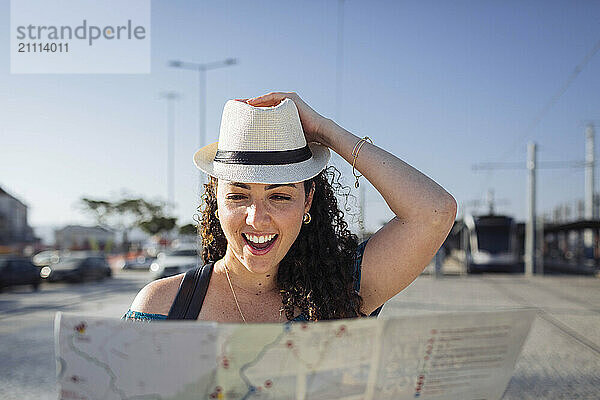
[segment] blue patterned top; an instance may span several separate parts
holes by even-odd
[[[148,321],[165,320],[167,319],[167,315],[140,312],[129,309],[122,317],[123,320],[142,321]],[[361,264],[364,251],[368,239],[359,244],[356,251],[356,255],[354,263],[354,290],[358,293],[360,289],[361,273]],[[302,313],[290,321],[298,322],[305,321],[309,321],[308,316],[304,313]],[[383,306],[378,307],[370,316],[378,316]]]

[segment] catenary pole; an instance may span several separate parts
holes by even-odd
[[[586,128],[586,138],[585,171],[585,220],[591,220],[595,218],[593,208],[594,184],[594,170],[595,164],[594,145],[595,133],[593,124],[590,123]]]
[[[528,143],[528,157],[527,161],[528,177],[528,189],[527,193],[528,203],[528,216],[526,224],[525,241],[525,272],[526,276],[532,276],[533,274],[535,262],[535,230],[536,226],[535,222],[536,216],[536,153],[537,147],[535,142]]]
[[[586,134],[585,163],[585,196],[584,215],[585,219],[589,221],[594,219],[597,217],[594,213],[594,197],[595,187],[594,179],[595,157],[594,147],[595,135],[593,123],[587,125],[585,133]],[[584,253],[586,257],[593,257],[594,237],[594,233],[592,229],[587,229],[583,231]]]

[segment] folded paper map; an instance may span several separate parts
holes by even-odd
[[[513,310],[497,312],[450,313],[392,318],[370,318],[304,323],[238,325],[196,321],[166,321],[140,322],[57,313],[55,327],[58,390],[59,399],[156,399],[173,400],[194,399],[371,400],[435,399],[486,400],[500,399],[511,377],[514,367],[535,315],[534,310]]]

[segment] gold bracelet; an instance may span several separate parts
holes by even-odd
[[[362,175],[361,174],[357,174],[356,171],[355,166],[356,160],[361,149],[365,142],[369,141],[373,145],[373,141],[367,136],[365,136],[358,141],[354,147],[352,153],[353,158],[352,167],[352,171],[355,178],[356,179],[355,184],[355,188],[359,188],[359,179]]]

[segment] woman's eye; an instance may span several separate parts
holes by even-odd
[[[227,198],[229,200],[242,200],[246,198],[246,196],[238,194],[231,194],[233,195],[228,195]]]
[[[291,199],[291,197],[290,196],[282,195],[273,195],[271,198],[275,200],[282,201],[286,201]]]

